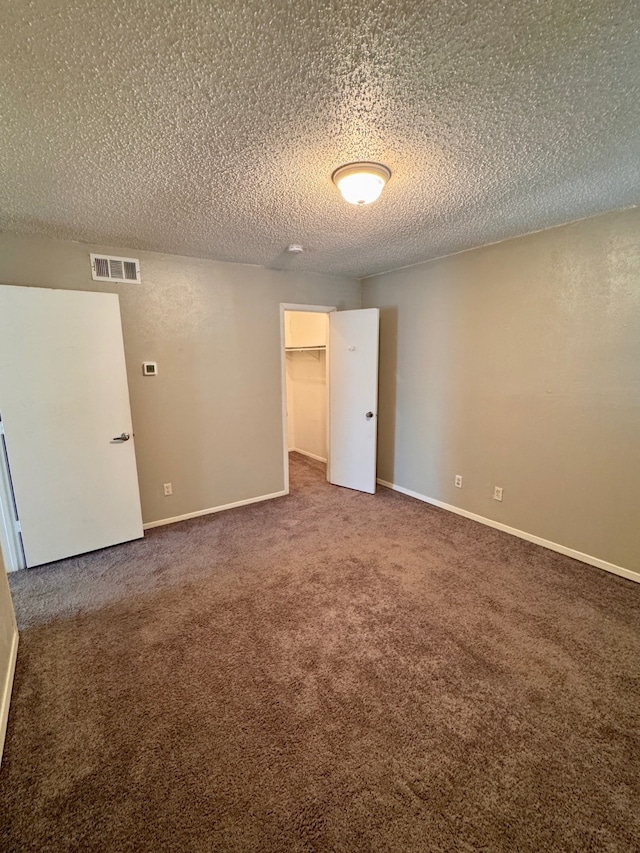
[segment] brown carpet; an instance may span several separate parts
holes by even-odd
[[[11,577],[22,634],[4,762],[0,774],[0,848],[4,851],[549,851],[637,851],[640,847],[640,586],[387,490],[368,496],[325,485],[320,465],[299,457],[292,461],[292,493],[289,497],[151,531],[144,540]]]

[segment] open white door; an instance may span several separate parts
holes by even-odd
[[[376,482],[379,321],[379,308],[365,309],[336,312],[329,314],[329,461],[327,476],[329,483],[375,494]]]
[[[118,297],[114,294],[0,286],[0,412],[27,567],[38,565],[141,537],[143,532]]]

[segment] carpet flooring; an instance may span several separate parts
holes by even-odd
[[[11,576],[22,636],[4,758],[0,774],[0,850],[4,851],[150,851],[638,851],[640,847],[640,586],[385,489],[369,496],[326,485],[321,465],[299,456],[292,459],[292,492],[288,497],[148,531],[146,539]]]

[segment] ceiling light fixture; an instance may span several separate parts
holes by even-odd
[[[345,201],[355,205],[366,205],[376,201],[379,197],[386,183],[391,176],[391,171],[384,165],[372,162],[357,162],[344,165],[334,171],[332,179],[340,191]]]

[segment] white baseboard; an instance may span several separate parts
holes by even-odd
[[[326,464],[327,459],[318,455],[312,453],[298,448],[292,448],[289,452],[296,452],[313,459],[321,462]]]
[[[246,499],[227,504],[201,510],[177,516],[150,522],[143,524],[143,529],[145,530],[178,522],[231,509],[287,495],[289,491],[283,490],[278,492]]]
[[[13,636],[8,668],[0,699],[0,763],[1,763],[7,726],[10,702],[17,657],[17,653],[19,637],[17,629],[16,629]]]
[[[377,479],[378,484],[411,497],[515,536],[590,565],[620,576],[640,584],[640,573],[622,567],[584,553],[493,520],[413,491],[381,479]]]

